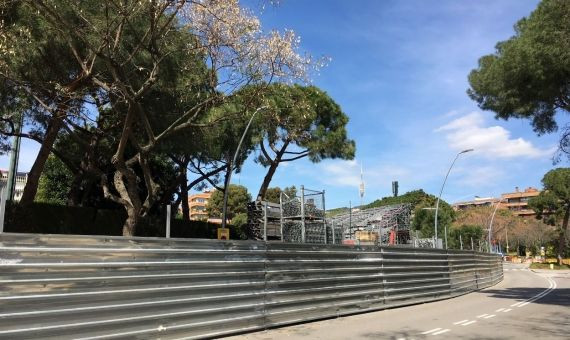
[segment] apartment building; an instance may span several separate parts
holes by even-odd
[[[16,175],[15,185],[14,192],[14,201],[20,201],[23,194],[24,189],[27,182],[28,174],[27,172],[17,172]],[[8,177],[8,171],[6,170],[0,169],[0,187],[5,188],[7,183]]]
[[[189,196],[188,200],[189,206],[190,219],[193,220],[204,220],[204,221],[208,220],[208,215],[206,211],[206,207],[208,202],[212,195],[213,191],[207,189],[200,193]]]
[[[537,188],[528,187],[521,192],[517,186],[515,192],[509,193],[503,193],[501,196],[501,208],[503,207],[512,211],[516,215],[524,217],[530,217],[535,215],[535,211],[528,207],[528,201],[532,198],[537,196],[541,193]]]
[[[479,197],[475,197],[475,199],[470,201],[466,201],[458,202],[452,204],[453,209],[456,210],[464,210],[470,208],[478,207],[483,206],[488,206],[495,205],[499,200],[498,198],[488,197],[483,198]]]
[[[473,200],[454,203],[452,206],[455,210],[464,210],[470,208],[481,206],[493,206],[499,202],[499,209],[510,209],[515,215],[523,217],[535,217],[535,212],[528,205],[528,201],[532,198],[537,196],[541,193],[537,188],[529,187],[521,191],[517,186],[514,192],[506,193],[501,194],[501,198],[492,198],[494,197],[481,198],[477,197]]]

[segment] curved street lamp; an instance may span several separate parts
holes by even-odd
[[[232,167],[233,167],[237,160],[238,154],[245,137],[254,118],[259,111],[266,108],[266,106],[263,106],[256,109],[253,113],[244,131],[238,144],[232,160],[228,167],[228,173],[225,180],[222,213],[222,228],[226,228],[227,222],[227,204],[229,192],[229,186],[231,179],[231,175],[233,171]]]
[[[488,237],[489,249],[489,253],[493,252],[492,251],[491,240],[492,230],[492,226],[495,215],[497,210],[500,205],[500,204],[504,199],[505,198],[500,198],[497,203],[494,210],[492,215],[491,218],[488,231]]]
[[[446,175],[443,183],[436,203],[435,218],[435,227],[434,225],[435,233],[435,241],[437,244],[438,236],[437,238],[438,228],[438,216],[439,204],[443,190],[450,172],[454,164],[460,155],[469,152],[474,151],[474,149],[467,149],[458,153],[453,161],[450,166]],[[445,242],[445,249],[447,249],[447,226],[445,226],[444,236]],[[436,244],[434,244],[434,249],[436,246]]]

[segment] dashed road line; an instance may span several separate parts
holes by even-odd
[[[488,315],[489,314],[484,314],[477,316],[477,318],[482,318]]]
[[[491,315],[487,315],[489,316],[484,317],[484,319],[488,319],[497,316],[493,314]]]
[[[466,319],[464,320],[463,320],[456,322],[452,323],[455,325],[461,324],[470,320]]]
[[[512,309],[510,308],[503,310],[504,313],[510,312]]]
[[[496,312],[500,312],[506,309],[504,308],[500,308],[495,311]]]
[[[442,330],[442,328],[436,328],[434,329],[420,333],[424,335],[439,331],[440,330]]]
[[[450,329],[445,329],[441,330],[431,334],[432,335],[437,335],[445,333],[450,331]]]
[[[477,322],[476,320],[473,320],[466,323],[463,323],[462,326],[466,326]]]

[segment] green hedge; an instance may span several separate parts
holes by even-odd
[[[8,204],[6,208],[6,214],[4,231],[18,233],[64,234],[87,235],[101,235],[118,236],[122,235],[122,228],[127,215],[124,210],[99,209],[88,207],[74,207],[45,203],[35,202],[27,206],[22,206],[18,204]],[[171,222],[171,237],[182,238],[200,238],[213,239],[217,238],[217,229],[221,225],[200,221],[189,221],[173,218]],[[155,237],[165,237],[165,214],[143,219],[137,229],[136,236]],[[238,229],[229,225],[231,239],[239,239],[242,234]]]

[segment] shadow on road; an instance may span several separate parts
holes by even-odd
[[[516,287],[518,288],[489,289],[487,289],[480,292],[482,294],[486,294],[491,297],[509,299],[526,300],[545,291],[545,288]],[[557,288],[545,296],[537,300],[533,301],[533,303],[550,305],[570,306],[570,288]]]

